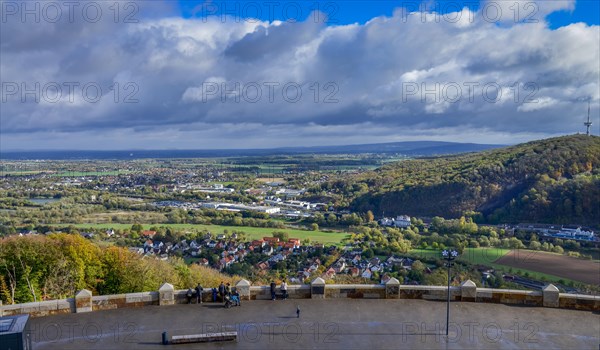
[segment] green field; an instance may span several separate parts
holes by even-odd
[[[205,225],[185,224],[143,224],[144,229],[148,229],[153,226],[158,227],[169,227],[182,230],[194,230],[198,231],[207,230],[215,234],[223,233],[225,229],[230,232],[235,231],[242,231],[246,233],[250,239],[257,239],[268,236],[272,236],[272,232],[278,231],[288,233],[290,238],[297,238],[303,240],[307,238],[312,242],[339,244],[345,238],[349,237],[350,234],[346,232],[337,232],[309,231],[297,229],[289,229],[265,228],[259,227],[237,226]],[[122,229],[131,228],[132,224],[105,223],[107,224],[77,224],[72,226],[80,228],[87,228],[106,229],[110,228],[117,229]]]
[[[64,172],[52,174],[51,176],[58,177],[74,177],[97,176],[113,176],[117,175],[130,173],[130,171],[120,170],[116,170],[118,171],[89,171],[81,172],[83,171]]]
[[[459,260],[467,262],[471,264],[480,265],[487,265],[493,263],[511,251],[511,249],[497,248],[465,248],[462,255],[459,258]]]
[[[17,176],[32,175],[42,173],[42,171],[40,170],[25,170],[23,171],[3,171],[1,174],[4,176]]]
[[[488,266],[496,270],[500,270],[506,273],[515,274],[522,276],[526,274],[532,279],[541,280],[546,280],[552,282],[557,282],[560,280],[567,282],[572,281],[569,279],[527,269],[513,267],[502,264],[494,263],[499,259],[510,252],[513,249],[497,248],[466,248],[459,260],[471,263],[471,264]]]

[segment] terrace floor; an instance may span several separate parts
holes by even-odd
[[[244,301],[241,307],[226,309],[220,304],[212,303],[165,306],[111,310],[79,314],[66,314],[30,319],[33,349],[292,349],[506,349],[523,348],[546,349],[598,349],[600,345],[600,314],[586,311],[512,306],[498,304],[455,302],[451,304],[451,318],[450,337],[445,337],[446,302],[418,300],[384,300],[344,299],[304,300]],[[161,344],[162,331],[166,331],[169,336],[227,331],[238,330],[238,340],[234,342],[171,345],[165,346]],[[296,318],[296,306],[301,310],[300,318]]]

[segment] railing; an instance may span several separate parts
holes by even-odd
[[[0,305],[0,316],[8,316],[25,313],[35,317],[64,313],[77,313],[120,308],[183,304],[188,302],[186,295],[187,290],[175,290],[171,284],[165,283],[156,292],[148,292],[95,296],[88,290],[80,290],[74,298],[9,305]],[[600,311],[600,296],[582,295],[559,293],[558,288],[551,284],[546,286],[542,291],[478,288],[470,279],[459,286],[450,287],[450,297],[451,301],[514,304],[536,307],[547,307],[594,311]],[[290,285],[287,290],[289,299],[335,299],[340,298],[367,299],[403,299],[446,300],[447,287],[440,286],[402,285],[394,277],[384,284],[326,284],[323,279],[317,278],[309,285]],[[235,284],[242,300],[265,300],[271,298],[270,286],[252,286],[247,280],[242,280]],[[207,302],[213,301],[212,289],[205,289],[202,295],[202,301]],[[197,302],[194,296],[193,303]],[[279,287],[276,292],[280,293]]]

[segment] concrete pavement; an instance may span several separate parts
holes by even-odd
[[[304,300],[246,301],[241,306],[227,309],[216,303],[144,307],[42,317],[31,319],[33,349],[265,349],[492,349],[518,348],[549,349],[600,349],[600,314],[584,311],[544,308],[511,306],[498,304],[457,302],[451,303],[451,319],[450,336],[446,339],[445,332],[446,303],[421,300],[390,300],[342,299]],[[205,333],[238,330],[238,342],[173,345],[165,346],[161,344],[161,335],[164,330],[170,336],[175,335]],[[301,310],[301,318],[296,318],[296,306]]]

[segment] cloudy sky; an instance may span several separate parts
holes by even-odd
[[[0,149],[173,149],[256,148],[430,140],[507,144],[582,131],[589,99],[596,135],[600,124],[600,34],[598,1],[421,1],[304,1],[300,2],[170,1],[89,1],[72,5],[59,1],[0,1],[0,66],[1,80]]]

